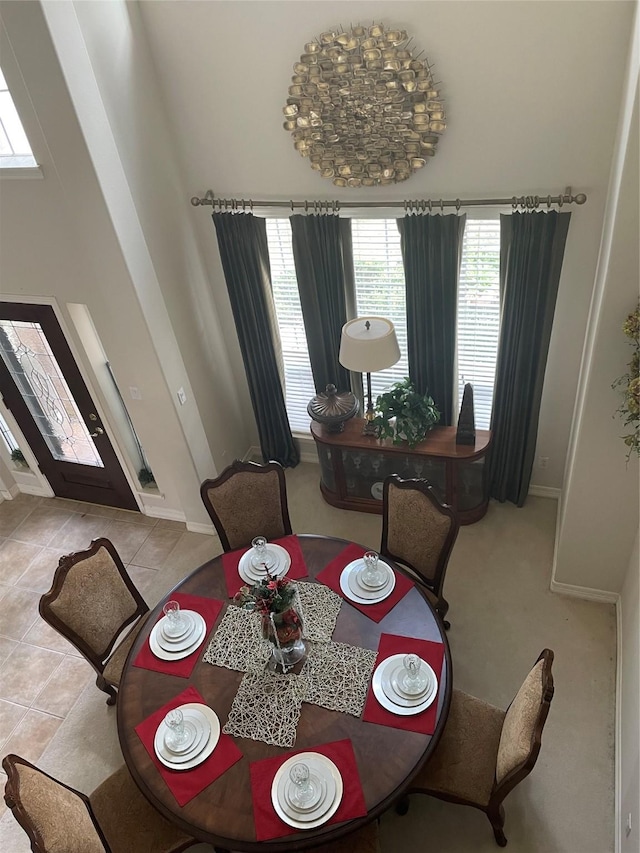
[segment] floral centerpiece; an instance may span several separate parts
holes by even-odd
[[[637,308],[627,318],[622,328],[623,332],[630,340],[634,349],[632,358],[628,365],[628,371],[613,383],[612,388],[622,387],[624,396],[623,401],[615,413],[621,416],[625,427],[630,427],[632,431],[622,437],[625,444],[628,448],[628,457],[633,452],[640,456],[640,302]]]
[[[276,657],[283,666],[294,663],[301,659],[306,650],[302,638],[303,625],[297,604],[297,592],[295,583],[285,577],[279,578],[271,575],[267,572],[263,580],[251,586],[242,586],[234,597],[234,602],[245,609],[256,613],[260,616],[263,636],[275,645],[278,651]]]

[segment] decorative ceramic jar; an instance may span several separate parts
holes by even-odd
[[[338,393],[335,385],[328,384],[324,393],[317,394],[309,403],[307,409],[309,415],[313,420],[326,426],[329,433],[339,433],[343,431],[345,422],[357,414],[359,407],[359,403],[353,392],[346,392]]]

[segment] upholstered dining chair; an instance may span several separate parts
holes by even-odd
[[[149,853],[178,853],[197,843],[195,839],[187,835],[160,815],[143,796],[124,765],[105,780],[88,796],[56,780],[26,760],[14,754],[9,754],[1,761],[8,778],[5,787],[5,802],[28,837],[33,853]]]
[[[497,844],[506,847],[507,841],[503,830],[505,815],[502,803],[511,790],[531,772],[540,753],[542,732],[546,721],[554,691],[551,669],[554,656],[551,650],[544,648],[506,712],[466,693],[454,689],[449,713],[442,737],[428,763],[414,779],[405,794],[423,793],[451,802],[475,807],[486,813],[492,826]],[[396,807],[398,814],[405,814],[409,806],[408,796],[403,796]]]
[[[204,481],[201,486],[202,500],[215,526],[225,552],[250,545],[253,538],[259,535],[272,540],[292,533],[288,509],[284,468],[275,460],[264,464],[236,460],[216,478]]]
[[[117,692],[126,658],[149,610],[148,606],[131,580],[113,543],[105,538],[98,538],[85,550],[62,556],[53,578],[51,589],[40,598],[39,611],[43,619],[73,644],[89,662],[97,673],[96,685],[108,695],[107,705],[116,703]],[[126,627],[135,622],[134,626],[120,643],[116,642]]]
[[[396,474],[391,474],[385,479],[383,487],[383,521],[380,553],[408,567],[420,582],[442,620],[445,628],[449,630],[450,624],[445,618],[449,605],[442,593],[447,565],[460,528],[458,515],[451,507],[441,502],[430,484],[425,479],[403,479]]]

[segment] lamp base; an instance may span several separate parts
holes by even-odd
[[[377,436],[377,430],[375,426],[371,421],[366,420],[362,431],[362,435]]]
[[[375,411],[372,403],[370,383],[370,374],[367,374],[368,382],[368,399],[367,408],[364,417],[365,421],[362,433],[364,435],[377,436],[377,431],[373,423],[375,416]]]

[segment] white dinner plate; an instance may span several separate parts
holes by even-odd
[[[370,593],[360,587],[356,586],[357,593],[351,584],[356,584],[355,579],[351,582],[351,576],[362,568],[362,560],[358,559],[351,562],[344,568],[340,576],[340,586],[341,590],[348,599],[360,604],[374,604],[384,600],[389,596],[395,587],[396,579],[395,573],[389,566],[391,573],[390,583],[379,591]]]
[[[250,562],[253,549],[251,548],[240,557],[238,565],[238,572],[241,578],[251,586],[264,578],[265,574],[254,569]],[[291,565],[291,558],[289,552],[281,546],[275,543],[268,543],[266,548],[276,554],[278,558],[278,562],[276,566],[272,571],[272,575],[279,578],[285,576]]]
[[[382,686],[382,681],[385,676],[385,671],[389,675],[405,655],[401,654],[391,656],[383,661],[374,671],[372,682],[372,687],[374,695],[381,706],[393,713],[398,715],[405,716],[416,715],[427,709],[433,702],[437,695],[438,690],[437,679],[434,672],[435,687],[422,701],[414,705],[408,706],[402,706],[393,701],[388,698]]]
[[[396,705],[411,708],[425,703],[434,696],[437,691],[437,682],[434,675],[430,676],[425,690],[419,694],[410,698],[403,694],[393,685],[397,684],[397,674],[400,667],[390,667],[382,674],[381,685],[382,689],[388,699]]]
[[[176,649],[172,646],[171,650],[164,647],[158,642],[158,622],[154,627],[150,633],[149,638],[150,649],[155,656],[163,660],[179,660],[189,656],[197,649],[204,639],[206,632],[206,623],[204,619],[200,614],[193,612],[197,625],[195,633],[191,636],[189,644],[186,648]]]
[[[168,752],[164,746],[164,730],[166,726],[163,721],[158,728],[154,741],[154,750],[157,757],[164,765],[174,770],[187,770],[197,766],[209,757],[217,745],[220,735],[220,722],[214,711],[208,706],[201,703],[188,703],[179,707],[185,716],[189,715],[193,719],[190,712],[197,711],[206,722],[204,729],[206,740],[205,744],[199,743],[194,752],[178,757]]]
[[[169,734],[168,726],[164,732],[164,740],[162,741],[163,747],[169,755],[183,755],[190,752],[195,751],[203,731],[202,724],[198,725],[193,718],[190,716],[183,719],[183,726],[187,736],[186,740],[180,746],[170,746],[167,742]]]
[[[295,786],[291,779],[284,776],[280,779],[278,787],[278,799],[283,808],[289,812],[294,818],[300,815],[299,820],[305,820],[305,815],[314,815],[318,817],[326,811],[335,797],[335,787],[332,791],[332,796],[327,803],[327,786],[326,779],[315,773],[310,771],[310,778],[316,789],[316,794],[308,805],[302,806],[296,803],[293,797],[295,790]]]
[[[437,680],[434,672],[430,665],[425,661],[421,659],[421,669],[427,677],[425,685],[423,689],[416,693],[411,693],[404,688],[402,683],[404,672],[404,667],[402,662],[392,668],[390,666],[388,672],[389,676],[388,681],[391,688],[395,694],[409,701],[416,701],[421,699],[425,699],[427,694],[437,685]]]
[[[182,611],[183,627],[179,634],[175,635],[170,635],[167,630],[169,624],[167,616],[160,619],[157,624],[158,624],[163,640],[169,643],[174,643],[182,641],[192,633],[195,627],[195,622],[189,610]]]
[[[166,745],[166,737],[169,730],[164,721],[159,725],[154,738],[154,748],[158,756],[167,760],[171,765],[184,763],[193,759],[204,749],[208,742],[211,730],[210,722],[198,709],[190,709],[184,712],[185,722],[191,724],[196,731],[196,737],[187,750],[177,753]]]
[[[191,646],[195,641],[198,631],[201,627],[201,623],[197,620],[190,617],[191,626],[187,633],[177,640],[167,638],[163,632],[161,622],[154,626],[154,639],[166,652],[179,652]]]
[[[395,586],[395,575],[390,571],[382,587],[375,590],[365,588],[359,583],[360,570],[356,569],[347,574],[347,584],[353,596],[363,600],[376,602],[382,600],[388,596]]]
[[[367,582],[366,577],[366,573],[364,563],[361,570],[354,573],[354,575],[360,588],[372,592],[379,592],[391,581],[392,569],[385,563],[379,560],[379,565],[381,569],[382,580],[374,584]]]
[[[285,761],[275,774],[272,784],[271,793],[272,803],[277,814],[286,823],[296,828],[303,829],[311,829],[326,823],[336,812],[342,799],[343,791],[343,782],[340,772],[334,763],[324,755],[314,752],[308,752],[295,755]],[[327,784],[327,795],[320,808],[320,814],[316,818],[308,814],[304,815],[305,820],[298,814],[294,817],[287,808],[287,802],[282,787],[282,805],[278,792],[281,784],[284,785],[289,776],[289,772],[292,766],[298,762],[302,762],[308,765],[310,770],[324,778]],[[333,789],[333,798],[330,797]]]

